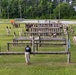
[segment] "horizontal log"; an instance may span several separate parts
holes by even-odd
[[[70,54],[70,52],[68,51],[41,51],[43,52],[39,51],[41,52],[31,52],[31,54]]]
[[[49,52],[51,51],[45,52],[47,51],[43,51],[41,52],[31,52],[31,54],[70,54],[70,52],[68,51],[61,51],[55,52],[56,51]],[[24,55],[25,52],[0,52],[0,55]]]
[[[0,55],[23,55],[25,53],[23,52],[0,52]]]
[[[49,45],[66,45],[66,43],[55,43],[43,42],[38,43],[40,42],[35,43],[33,44],[38,44]],[[24,42],[26,43],[18,42],[9,42],[6,44],[32,44],[32,42],[27,42],[29,43]]]
[[[37,40],[44,41],[65,41],[67,39],[63,38],[41,38],[40,36],[40,39],[35,39],[35,41],[39,41]],[[12,40],[17,41],[31,41],[32,39],[33,38],[25,37],[21,37],[19,38],[15,38]]]
[[[55,27],[50,26],[49,28],[49,26],[45,27],[40,26],[42,27],[31,27],[31,29],[60,29],[59,25],[58,28],[57,26]]]
[[[25,42],[26,43],[22,42],[9,42],[6,44],[32,44],[31,42],[27,42],[29,43]]]
[[[55,31],[49,31],[51,32],[47,31],[49,32],[45,31],[46,32],[40,32],[36,31],[37,32],[26,32],[23,34],[47,34],[51,33],[49,34],[60,33],[64,33],[61,31],[57,31],[59,32]]]

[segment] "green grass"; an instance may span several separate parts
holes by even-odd
[[[45,55],[47,54],[41,55],[43,54],[37,55],[31,55],[31,60],[30,58],[31,64],[32,65],[26,65],[24,55],[0,55],[0,74],[3,75],[76,75],[76,46],[73,45],[72,36],[73,38],[73,36],[70,32],[71,47],[70,49],[71,53],[71,63],[69,64],[67,64],[67,55],[47,55],[49,54]],[[11,27],[10,26],[12,27],[11,24],[0,24],[0,35],[1,33],[0,38],[0,51],[4,52],[7,51],[7,42],[11,42],[13,38],[13,31],[17,31],[17,35],[19,31],[19,29],[17,28],[14,29],[13,27],[12,29],[11,36],[8,37],[6,34],[6,30],[5,27],[7,26]],[[25,45],[24,46],[20,46],[12,47],[12,45],[10,45],[10,51],[24,51]],[[40,46],[39,51],[42,50],[55,50],[53,51],[58,50],[63,50],[61,49],[65,50],[61,47],[60,48],[56,47],[50,47],[52,48],[48,47],[41,47]],[[74,26],[74,30],[76,30],[76,26],[74,24],[73,28]],[[24,27],[23,23],[21,26]]]
[[[1,56],[0,59],[1,60],[0,63],[0,73],[3,75],[47,75],[45,74],[50,75],[50,74],[53,75],[61,75],[59,74],[64,75],[75,75],[76,74],[75,69],[76,71],[76,64],[75,63],[67,64],[66,63],[64,60],[65,60],[63,56],[59,59],[59,55],[58,58],[54,57],[55,56],[51,56],[47,55],[49,56],[44,55],[43,54],[41,58],[39,55],[37,56],[38,55],[34,56],[32,54],[31,58],[32,64],[30,65],[26,65],[24,60],[24,56],[22,55],[18,56],[20,55],[16,56],[11,56],[13,55],[9,56]],[[63,61],[60,60],[63,59]]]

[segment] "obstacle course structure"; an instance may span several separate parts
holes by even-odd
[[[70,63],[70,56],[71,54],[68,47],[69,43],[67,42],[69,41],[68,28],[66,28],[66,32],[67,30],[66,34],[64,34],[63,29],[63,25],[60,23],[56,23],[52,24],[37,24],[39,25],[36,24],[35,26],[35,23],[33,27],[33,24],[30,28],[29,32],[26,32],[26,33],[31,35],[28,35],[32,37],[23,37],[15,38],[14,37],[13,42],[11,42],[7,43],[8,51],[10,50],[9,47],[10,44],[16,44],[14,45],[23,44],[28,44],[32,45],[32,50],[31,54],[67,54],[67,62]],[[50,47],[50,49],[52,44],[54,47],[59,46],[57,47],[62,46],[63,47],[64,45],[65,49],[66,50],[62,50],[56,51],[58,50],[54,51],[41,51],[40,52],[39,47],[43,46],[41,45],[45,45],[46,48],[48,44]],[[15,54],[25,54],[23,52],[19,53],[20,52],[16,53]],[[30,41],[28,42],[23,42],[25,43],[19,41]],[[53,37],[54,33],[56,33],[56,36],[54,36]],[[15,52],[11,53],[9,54],[14,54],[14,53]],[[48,35],[51,34],[52,36]],[[42,33],[39,32],[40,30],[41,32]],[[7,52],[6,54],[8,54]],[[44,36],[46,37],[43,37]]]
[[[5,54],[9,55],[13,54],[14,55],[20,54],[24,54],[24,52],[13,52],[15,51],[9,52],[10,50],[9,47],[10,44],[14,45],[23,44],[30,44],[32,48],[32,50],[31,54],[67,54],[67,62],[70,63],[70,58],[71,54],[68,47],[69,43],[68,42],[69,40],[68,29],[66,28],[67,33],[65,34],[64,35],[63,29],[63,25],[60,23],[52,23],[50,24],[36,24],[35,26],[35,23],[33,27],[32,25],[29,30],[30,31],[25,33],[30,35],[28,36],[30,37],[21,37],[15,38],[14,37],[13,42],[9,42],[7,43],[8,51],[8,52],[3,52],[5,53],[1,52],[0,51],[0,55],[5,55]],[[58,50],[54,51],[56,50],[52,51],[48,50],[50,51],[40,51],[39,48],[43,45],[45,45],[46,48],[48,44],[50,47],[50,49],[52,44],[54,47],[54,49],[57,45],[58,47],[61,46],[63,47],[64,45],[65,49],[64,51],[62,50],[56,51]],[[57,36],[54,35],[55,33],[56,35]],[[21,42],[22,41],[24,42]]]

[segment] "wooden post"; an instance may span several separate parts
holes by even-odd
[[[38,43],[36,43],[36,51],[38,51]]]
[[[35,50],[35,48],[34,45],[35,47],[34,42],[34,35],[32,38],[32,52],[36,51]]]
[[[1,51],[1,43],[0,45],[0,53]]]
[[[71,60],[71,53],[69,52],[67,56],[67,63],[69,64]]]
[[[7,49],[9,52],[9,43],[7,43]]]
[[[68,39],[69,34],[67,32],[66,37],[66,51],[69,51],[68,44],[69,46],[68,42],[69,44],[68,40],[69,42],[69,37]]]
[[[67,63],[70,63],[71,57],[71,55],[69,51],[69,46],[68,48],[69,44],[69,35],[67,30],[66,39],[66,51],[68,52],[67,57]]]
[[[41,39],[40,38],[41,38],[39,34],[39,47],[40,46],[41,46],[40,42],[41,44]]]

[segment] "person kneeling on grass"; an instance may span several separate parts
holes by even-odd
[[[25,48],[25,56],[26,64],[30,65],[28,64],[30,64],[30,57],[31,49],[28,44]]]

